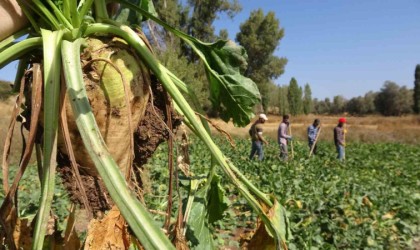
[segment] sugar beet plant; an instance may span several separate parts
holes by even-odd
[[[224,155],[212,140],[205,120],[199,119],[184,97],[188,96],[196,102],[190,88],[159,62],[151,51],[147,41],[135,27],[140,27],[140,21],[150,19],[182,39],[204,62],[213,104],[222,110],[222,118],[241,126],[248,124],[253,115],[252,107],[261,99],[255,83],[241,75],[240,71],[246,64],[246,53],[243,48],[230,41],[218,41],[214,43],[204,43],[179,31],[158,19],[151,1],[115,0],[114,6],[122,7],[117,15],[110,16],[107,8],[108,0],[17,0],[30,23],[29,27],[0,42],[0,68],[16,59],[20,59],[15,87],[19,94],[9,130],[3,160],[3,186],[6,196],[0,210],[0,220],[5,243],[11,249],[18,247],[13,235],[19,220],[16,216],[17,205],[14,198],[21,178],[25,170],[34,147],[36,148],[41,188],[41,196],[32,234],[32,249],[41,249],[44,244],[54,190],[58,152],[67,154],[76,173],[80,170],[101,178],[110,196],[128,225],[124,231],[132,236],[125,248],[139,241],[145,249],[170,249],[181,246],[175,242],[182,242],[186,228],[193,232],[194,243],[186,236],[191,248],[212,248],[212,235],[208,225],[221,217],[223,213],[223,188],[214,176],[216,166],[220,167],[258,215],[262,223],[255,238],[261,240],[269,247],[279,249],[287,248],[288,227],[284,209],[274,198],[263,193],[250,183]],[[150,85],[155,84],[152,80],[157,78],[172,99],[172,104],[187,126],[204,142],[212,156],[205,184],[191,179],[191,191],[185,210],[178,212],[186,217],[180,225],[182,234],[175,230],[164,233],[151,218],[145,205],[134,196],[128,186],[134,155],[133,131],[143,117],[150,94]],[[15,121],[20,111],[20,106],[24,106],[29,130],[28,141],[12,184],[8,182],[9,169],[7,161]],[[198,211],[199,217],[187,219],[191,211]],[[89,201],[84,199],[84,206],[89,208]],[[25,34],[29,34],[22,40],[16,39]],[[79,179],[78,187],[83,192]]]

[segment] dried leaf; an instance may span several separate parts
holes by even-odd
[[[393,219],[396,213],[395,211],[391,211],[387,213],[382,216],[382,219],[385,220],[389,219]]]
[[[248,245],[248,249],[261,249],[265,250],[272,249],[283,249],[287,250],[288,248],[286,244],[286,241],[291,238],[291,234],[285,208],[278,203],[277,200],[274,200],[274,205],[270,208],[265,208],[267,217],[271,222],[277,232],[281,238],[280,246],[277,246],[273,237],[268,231],[264,223],[260,223],[259,227],[251,239]]]
[[[129,248],[130,244],[130,237],[127,229],[127,225],[123,217],[120,212],[115,205],[102,220],[97,220],[93,219],[89,224],[88,234],[86,240],[84,249],[86,250],[107,249],[124,250]]]
[[[365,206],[372,207],[373,205],[373,204],[368,197],[369,196],[364,196],[362,200],[362,202]]]
[[[267,250],[276,249],[275,241],[274,240],[267,232],[263,223],[261,223],[250,241],[248,245],[248,249],[253,250],[251,249],[260,250]]]
[[[17,219],[16,225],[13,234],[14,241],[17,249],[21,249],[25,250],[27,249],[31,249],[32,243],[31,231],[32,231],[30,224],[28,219],[22,219],[24,220]]]

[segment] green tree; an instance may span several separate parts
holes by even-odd
[[[366,112],[365,110],[364,101],[362,97],[360,95],[359,97],[355,97],[350,99],[346,104],[346,111],[353,115],[360,115],[365,113]]]
[[[187,34],[192,35],[201,40],[211,42],[219,38],[227,40],[228,36],[227,30],[221,30],[218,37],[214,33],[213,21],[222,13],[226,13],[230,18],[242,9],[236,0],[219,0],[213,1],[193,0],[185,1],[184,5],[177,0],[169,0],[161,1],[153,0],[160,19],[161,19],[174,26],[179,27]],[[175,36],[171,32],[167,32],[159,26],[155,27],[153,22],[148,22],[148,35],[154,43],[156,52],[159,58],[165,66],[171,69],[179,78],[187,83],[195,91],[196,96],[203,108],[209,115],[215,116],[219,113],[212,108],[209,99],[209,90],[207,82],[207,77],[202,62],[198,60],[197,54],[193,53],[190,47],[183,43]]]
[[[284,86],[280,86],[278,91],[279,105],[279,113],[282,115],[291,113],[290,112],[288,98],[288,86],[286,85]]]
[[[346,101],[344,97],[340,95],[336,95],[338,96],[334,96],[332,105],[330,111],[330,113],[335,114],[339,114],[343,112],[344,112]]]
[[[288,100],[290,112],[293,115],[297,115],[301,113],[302,101],[302,89],[299,87],[295,78],[292,78],[289,85],[287,97],[288,97]]]
[[[264,86],[272,80],[278,78],[284,71],[284,67],[287,62],[287,58],[280,58],[272,54],[276,51],[280,41],[284,35],[284,30],[280,26],[279,20],[275,16],[275,12],[269,12],[265,16],[262,9],[259,9],[251,12],[249,19],[240,25],[240,31],[236,36],[236,40],[246,49],[248,56],[248,66],[244,74],[256,82],[263,97],[269,94],[265,92],[269,89]]]
[[[202,41],[207,42],[213,42],[218,38],[214,33],[214,29],[213,22],[219,17],[217,16],[225,12],[229,18],[233,18],[237,13],[241,11],[242,7],[237,0],[188,0],[186,11],[184,11],[183,20],[181,23],[185,32],[197,38]],[[183,53],[188,57],[190,61],[195,62],[198,58],[192,51],[190,47],[183,45]]]
[[[312,95],[311,89],[309,84],[307,82],[304,87],[303,107],[303,112],[306,114],[310,114],[312,111],[313,110]]]
[[[229,39],[229,34],[227,30],[228,29],[221,29],[219,32],[218,38],[220,39],[227,40]]]
[[[188,27],[188,33],[193,36],[203,41],[211,42],[215,39],[213,22],[217,18],[218,14],[225,12],[232,19],[237,13],[241,11],[241,7],[237,0],[188,0],[188,4],[192,11],[192,15]]]
[[[174,27],[180,27],[182,18],[185,14],[188,9],[182,7],[178,2],[178,0],[167,0],[161,1],[157,0],[153,0],[153,3],[160,19],[164,21],[170,25]],[[179,39],[174,37],[174,36],[171,32],[167,32],[165,29],[153,22],[147,21],[148,34],[156,49],[161,50],[167,47],[167,43],[172,50],[176,48],[175,54],[179,55],[180,51],[177,47],[180,43]]]
[[[318,100],[316,97],[313,101],[314,109],[316,114],[325,114],[329,113],[329,105],[324,101],[326,100]]]
[[[268,92],[268,98],[269,102],[268,105],[270,109],[271,112],[273,108],[278,108],[280,99],[279,96],[279,88],[281,88],[274,83],[270,81],[267,85],[269,89]]]
[[[363,114],[372,114],[376,112],[375,103],[375,99],[378,93],[376,92],[370,91],[364,95],[363,100],[363,105],[365,109]]]
[[[324,104],[326,109],[326,113],[330,114],[331,112],[332,104],[330,100],[331,99],[327,97],[327,98],[324,99]]]
[[[413,92],[405,87],[400,87],[394,82],[386,81],[378,94],[375,99],[375,104],[377,111],[386,116],[399,116],[403,114],[409,113],[412,109],[413,101]]]
[[[420,65],[419,63],[416,67],[415,72],[414,91],[413,97],[414,101],[413,111],[418,114],[420,113]]]

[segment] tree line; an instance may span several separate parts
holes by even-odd
[[[262,9],[252,10],[247,20],[240,24],[239,31],[235,36],[235,41],[246,49],[248,57],[248,63],[242,70],[243,74],[253,80],[257,85],[262,96],[261,105],[257,111],[274,112],[293,115],[314,113],[319,114],[339,114],[345,112],[356,115],[364,115],[378,113],[385,115],[400,115],[415,112],[420,113],[420,65],[416,66],[414,90],[398,86],[395,82],[386,81],[381,89],[376,92],[371,91],[362,96],[352,98],[348,100],[339,95],[329,99],[320,100],[312,97],[310,84],[306,83],[303,88],[299,86],[296,79],[292,78],[289,84],[284,86],[277,86],[274,81],[283,74],[287,63],[287,58],[275,56],[274,52],[279,49],[279,44],[284,35],[284,30],[274,12],[264,13]],[[179,28],[184,32],[206,42],[214,42],[219,39],[227,40],[229,36],[228,31],[223,29],[217,34],[215,32],[214,21],[219,18],[232,18],[243,10],[237,0],[189,0],[185,1],[173,0],[153,1],[157,12],[160,18],[171,25]],[[159,28],[149,21],[144,28],[145,32],[152,44],[161,62],[192,88],[201,104],[204,111],[211,116],[217,116],[219,111],[213,107],[209,93],[209,88],[206,75],[202,64],[188,46],[163,29]]]
[[[317,98],[311,98],[311,89],[309,83],[305,84],[303,89],[299,87],[295,78],[292,78],[289,85],[279,86],[273,86],[270,103],[270,107],[276,107],[270,111],[282,114],[290,114],[294,115],[309,114],[340,114],[347,113],[353,115],[358,115],[381,114],[387,116],[398,116],[413,113],[419,113],[420,109],[420,65],[416,66],[414,88],[410,89],[404,86],[400,86],[396,83],[392,81],[386,81],[378,92],[370,91],[364,95],[347,99],[340,95],[334,96],[332,99],[328,98],[321,100]]]

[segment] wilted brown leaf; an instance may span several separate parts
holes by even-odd
[[[260,223],[259,227],[248,244],[248,249],[253,250],[253,249],[258,250],[267,250],[276,249],[275,241],[274,240],[267,232],[263,223]]]
[[[92,219],[89,225],[88,230],[88,234],[86,240],[84,250],[110,249],[117,250],[125,250],[129,248],[130,244],[130,237],[128,232],[126,223],[120,212],[117,207],[114,206],[103,219],[99,220]]]
[[[393,219],[396,213],[395,211],[391,211],[387,213],[382,216],[382,219],[385,220],[389,219]]]
[[[372,207],[373,205],[373,204],[368,197],[369,196],[364,196],[362,200],[362,202],[365,206]]]
[[[265,250],[271,250],[278,249],[274,239],[267,231],[265,224],[260,222],[258,228],[248,244],[248,249]],[[263,208],[266,212],[266,214],[269,219],[273,223],[277,230],[281,230],[280,227],[287,227],[287,225],[281,223],[281,218],[279,218],[281,209],[280,205],[275,199],[273,207],[269,208],[262,204]],[[281,244],[281,249],[286,250],[288,249],[287,244],[283,241],[278,243]],[[287,232],[289,230],[286,228],[282,228]]]
[[[22,219],[24,220],[17,219],[16,226],[14,230],[13,235],[14,241],[17,249],[21,249],[25,250],[27,249],[31,249],[32,243],[31,230],[32,232],[31,226],[28,220],[29,219]]]

